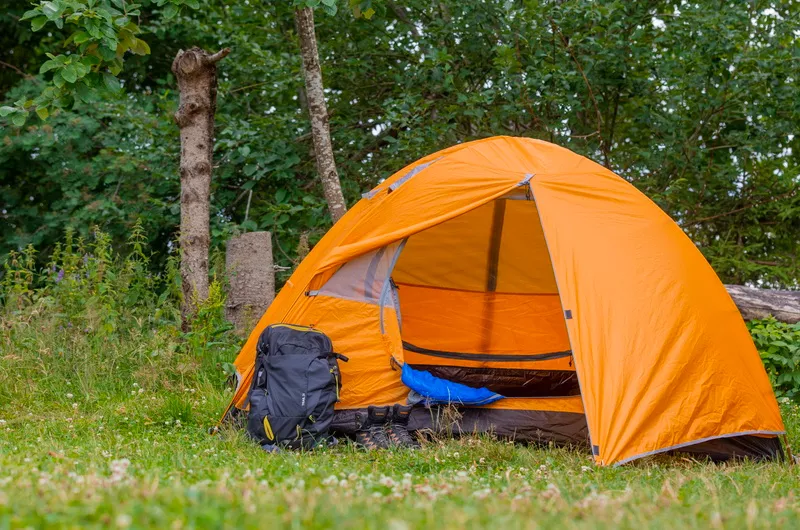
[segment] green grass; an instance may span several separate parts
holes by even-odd
[[[800,526],[800,502],[794,493],[800,486],[797,468],[779,464],[712,465],[686,459],[661,457],[618,468],[595,468],[586,452],[520,446],[479,437],[431,442],[418,452],[360,452],[348,444],[314,453],[266,454],[233,429],[211,437],[207,433],[230,398],[222,365],[233,358],[240,342],[219,326],[219,298],[192,335],[180,335],[173,321],[146,307],[137,313],[118,303],[114,321],[90,304],[65,314],[53,297],[41,296],[18,310],[9,305],[0,314],[0,528],[175,528],[308,527],[394,530],[408,528],[672,528],[763,528]],[[800,442],[800,412],[795,405],[783,405],[791,439]]]

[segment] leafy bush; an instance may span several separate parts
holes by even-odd
[[[748,322],[748,327],[766,368],[778,397],[783,401],[800,399],[800,323],[794,324],[787,324],[779,322],[773,318]]]
[[[220,282],[212,280],[209,299],[200,306],[190,332],[181,332],[178,255],[169,256],[163,273],[154,272],[150,262],[150,253],[142,225],[136,222],[125,248],[114,248],[110,235],[96,228],[86,240],[69,229],[47,259],[38,260],[36,250],[29,246],[21,252],[12,252],[1,269],[0,286],[0,402],[30,403],[47,395],[56,401],[66,395],[83,395],[85,402],[97,405],[105,396],[142,391],[189,389],[212,386],[221,391],[227,376],[222,365],[234,357],[240,341],[224,318],[224,291]]]

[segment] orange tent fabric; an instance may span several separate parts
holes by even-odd
[[[258,336],[268,324],[283,322],[315,326],[330,336],[336,349],[351,358],[342,368],[343,388],[341,410],[405,402],[408,392],[396,367],[404,362],[448,365],[468,369],[576,372],[582,403],[568,397],[547,400],[547,409],[585,414],[596,463],[607,465],[714,439],[747,435],[774,437],[785,431],[771,386],[749,334],[732,300],[702,254],[671,219],[636,188],[604,167],[554,144],[526,138],[496,137],[458,145],[428,156],[404,168],[372,190],[333,227],[302,262],[253,331],[235,362],[240,381],[231,406],[245,409]],[[536,409],[536,399],[515,398],[496,402],[491,409]],[[426,354],[430,346],[442,351],[471,353],[446,361]]]

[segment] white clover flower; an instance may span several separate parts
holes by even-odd
[[[71,393],[67,393],[66,396],[69,399],[71,399],[75,396]]]

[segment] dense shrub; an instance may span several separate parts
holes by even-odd
[[[222,389],[226,377],[225,368],[235,354],[240,341],[224,318],[224,288],[217,280],[211,282],[209,299],[200,307],[189,332],[180,331],[178,255],[169,256],[162,274],[152,271],[148,243],[138,222],[129,236],[126,248],[115,249],[108,234],[95,228],[87,240],[68,230],[47,260],[38,260],[34,249],[29,247],[18,253],[12,252],[3,266],[0,281],[0,401],[24,403],[37,399],[82,393],[88,401],[103,400],[101,396],[141,389],[153,391],[178,388],[195,389],[208,384]],[[68,381],[81,387],[64,388]]]
[[[748,322],[748,327],[760,354],[778,397],[796,401],[800,398],[800,323],[794,324],[786,324],[777,321],[773,318]]]

